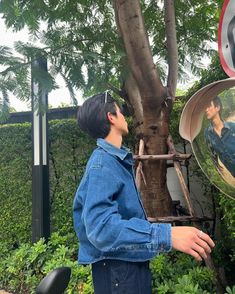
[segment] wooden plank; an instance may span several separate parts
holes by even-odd
[[[140,190],[141,177],[143,174],[142,166],[142,162],[140,161],[138,164],[136,171],[136,185],[139,190]],[[144,152],[144,143],[143,139],[141,139],[139,145],[139,150],[138,152],[139,156],[142,156]]]
[[[189,154],[163,154],[161,155],[135,155],[133,156],[134,160],[140,160],[138,161],[147,160],[176,160],[180,161],[183,160],[188,159],[193,155]]]
[[[182,171],[180,163],[176,161],[174,161],[174,165],[178,179],[186,201],[189,211],[189,212],[191,216],[195,215],[195,211],[194,211],[192,202],[191,200],[189,191],[182,173]],[[171,136],[169,136],[167,141],[170,153],[175,154],[177,153],[175,149],[173,141]]]
[[[196,222],[209,221],[213,221],[214,219],[215,218],[205,216],[201,217],[191,216],[169,216],[167,217],[162,217],[150,218],[149,216],[148,221],[152,222],[150,223],[161,222],[177,222],[175,221],[182,222],[190,222],[188,221]]]
[[[174,166],[179,180],[180,184],[182,190],[188,207],[190,215],[192,216],[195,215],[194,208],[193,210],[193,205],[191,200],[189,191],[184,179],[182,172],[181,167],[179,163],[180,162],[174,162]]]

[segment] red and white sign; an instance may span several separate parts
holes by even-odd
[[[223,5],[219,24],[218,41],[219,55],[221,64],[224,70],[229,77],[235,77],[235,0],[225,0]]]

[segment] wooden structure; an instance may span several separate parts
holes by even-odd
[[[142,168],[142,160],[172,160],[174,165],[172,165],[175,169],[187,206],[187,209],[189,213],[189,216],[171,216],[165,217],[147,218],[151,222],[190,222],[188,221],[195,222],[201,222],[207,220],[213,220],[213,218],[204,216],[200,217],[196,216],[190,196],[190,192],[189,191],[182,173],[181,165],[183,164],[191,158],[191,154],[182,154],[176,151],[174,145],[173,141],[171,136],[169,136],[167,141],[169,153],[161,155],[144,155],[144,143],[143,139],[140,140],[139,147],[138,155],[134,156],[135,161],[139,161],[137,166],[136,173],[136,184],[139,189],[140,187],[141,177],[145,184],[146,183],[144,174]]]

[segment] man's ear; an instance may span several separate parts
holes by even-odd
[[[115,123],[114,122],[114,115],[110,112],[108,112],[107,115],[108,120],[110,123],[111,124]]]

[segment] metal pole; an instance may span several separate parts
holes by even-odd
[[[33,151],[32,181],[32,243],[36,242],[43,237],[47,240],[50,235],[50,209],[49,186],[49,175],[48,152],[48,122],[47,117],[48,99],[48,95],[43,89],[42,85],[35,79],[34,74],[35,71],[43,71],[47,72],[47,62],[45,58],[39,57],[32,62],[32,113],[33,117],[32,122]]]

